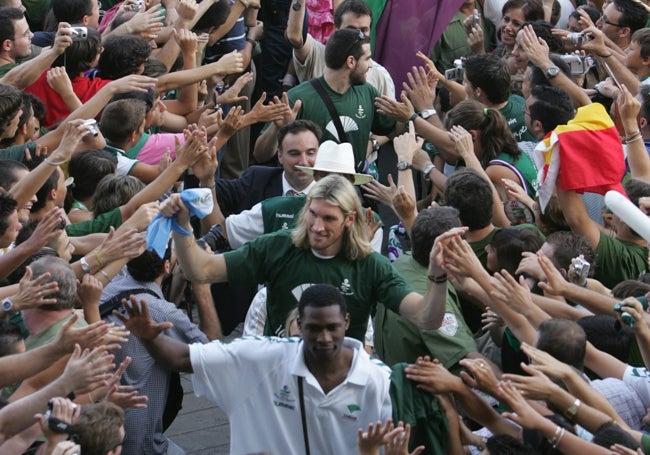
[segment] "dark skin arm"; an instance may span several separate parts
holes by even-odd
[[[190,358],[189,346],[162,334],[163,331],[172,327],[172,322],[157,323],[151,319],[146,302],[142,300],[138,303],[137,299],[132,295],[127,303],[125,299],[122,304],[128,314],[129,318],[114,310],[114,315],[118,317],[132,334],[139,337],[152,357],[163,366],[173,371],[193,373]]]

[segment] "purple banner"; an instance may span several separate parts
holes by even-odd
[[[402,88],[402,82],[406,81],[406,73],[415,65],[420,65],[420,61],[414,56],[419,49],[428,55],[436,42],[443,32],[451,19],[463,4],[463,0],[387,0],[381,17],[377,23],[374,54],[373,58],[387,68],[393,78],[396,89],[396,95],[398,99]]]

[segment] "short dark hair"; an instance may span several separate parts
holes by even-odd
[[[4,134],[5,129],[13,119],[22,107],[23,104],[21,91],[9,84],[0,83],[0,135]]]
[[[485,444],[486,448],[491,455],[530,455],[533,450],[531,446],[516,438],[507,434],[496,434],[488,438]]]
[[[592,443],[603,447],[610,448],[613,444],[618,444],[633,450],[640,448],[642,447],[637,440],[628,432],[619,426],[616,422],[611,421],[603,424],[597,429],[593,436]]]
[[[471,230],[475,230],[483,228],[490,224],[493,216],[492,198],[493,198],[491,185],[483,177],[474,170],[470,168],[463,168],[452,173],[447,180],[444,192],[444,199],[446,204],[459,210],[459,217],[463,226],[467,226]]]
[[[0,7],[0,43],[1,43],[8,39],[12,41],[15,37],[15,27],[14,22],[22,19],[25,17],[23,12],[20,9],[11,7]]]
[[[629,359],[631,345],[633,340],[633,335],[624,330],[617,329],[616,325],[617,321],[616,317],[607,315],[593,315],[577,319],[576,322],[582,327],[586,334],[588,341],[593,344],[595,348],[611,355],[623,362],[627,363]]]
[[[145,187],[145,184],[137,178],[132,176],[112,175],[105,175],[98,184],[93,199],[94,206],[93,213],[95,217],[126,204],[132,198]]]
[[[281,127],[278,133],[277,137],[278,147],[281,148],[283,140],[287,134],[295,135],[305,131],[310,131],[315,135],[319,142],[321,138],[322,134],[322,130],[319,125],[310,120],[299,119],[292,122]]]
[[[304,317],[305,308],[308,307],[320,308],[334,305],[338,305],[342,315],[347,314],[347,308],[345,300],[340,290],[334,286],[329,284],[315,284],[303,291],[298,304],[298,311],[300,319]]]
[[[14,160],[0,160],[0,187],[6,191],[9,191],[18,180],[17,173],[15,173],[19,170],[24,170],[28,171],[27,166],[21,162]]]
[[[341,28],[342,20],[342,16],[347,13],[350,12],[358,16],[370,16],[371,24],[373,19],[372,12],[367,2],[363,0],[345,0],[341,2],[334,12],[334,23],[336,28],[339,29]]]
[[[169,243],[163,258],[159,257],[156,252],[146,250],[141,255],[130,260],[127,264],[127,269],[129,273],[135,280],[146,283],[152,282],[163,274],[164,262],[170,258],[171,254],[171,249]]]
[[[632,34],[645,27],[648,17],[648,13],[643,3],[630,0],[614,0],[613,2],[614,6],[621,14],[617,22],[622,26],[630,28]]]
[[[650,196],[650,184],[636,178],[632,178],[627,181],[624,186],[625,191],[630,200],[635,206],[639,207],[639,201],[638,203],[640,197],[646,197]]]
[[[642,101],[641,106],[641,111],[640,115],[650,122],[650,86],[646,85],[640,85],[640,92]]]
[[[581,17],[579,11],[582,10],[587,13],[593,23],[595,24],[601,16],[600,11],[585,4],[579,6],[571,13],[569,17],[580,21]]]
[[[204,15],[199,18],[193,29],[194,32],[206,31],[213,27],[216,28],[223,24],[227,19],[230,9],[230,2],[227,0],[220,0],[213,2]]]
[[[341,29],[335,31],[328,40],[325,49],[325,62],[327,67],[331,69],[339,69],[344,66],[345,62],[349,56],[353,56],[357,61],[363,54],[363,44],[370,44],[369,36],[364,35],[361,31],[354,29]]]
[[[650,56],[650,28],[643,28],[634,32],[631,38],[632,42],[638,43],[640,50],[640,55],[642,58],[646,58]]]
[[[129,35],[121,35],[123,36],[110,37],[105,40],[104,45],[104,51],[101,56],[97,66],[98,74],[101,78],[115,80],[125,76],[137,73],[141,65],[143,65],[149,57],[151,53],[151,48],[148,42],[139,36]]]
[[[540,85],[551,86],[550,80],[546,77],[545,71],[537,67],[531,62],[529,60],[528,65],[531,69],[530,79],[530,83],[531,89],[535,87]],[[564,61],[560,55],[551,53],[549,57],[553,64],[559,68],[562,73],[569,77],[571,76],[570,66]]]
[[[504,269],[514,276],[522,257],[522,252],[537,252],[543,243],[543,240],[536,234],[530,230],[512,227],[499,229],[494,235],[488,244],[495,249],[498,265],[498,270],[492,270],[495,272]]]
[[[521,9],[526,22],[531,22],[544,19],[544,10],[542,4],[539,0],[509,0],[502,6],[502,15],[505,15],[509,11],[513,9]]]
[[[460,226],[459,211],[455,208],[447,206],[442,206],[427,209],[420,211],[414,221],[411,229],[412,251],[413,259],[423,266],[428,268],[429,262],[429,255],[434,242],[437,237],[450,229]]]
[[[92,68],[97,57],[100,53],[102,44],[100,34],[96,29],[87,27],[87,38],[83,39],[74,39],[70,45],[65,49],[64,53],[57,57],[52,66],[64,66],[66,72],[71,79],[78,76],[88,70]]]
[[[583,255],[584,259],[591,264],[590,274],[596,269],[596,252],[587,239],[587,238],[572,231],[557,231],[550,234],[546,239],[546,243],[552,246],[554,250],[553,257],[548,257],[558,269],[563,269],[568,270],[573,258]]]
[[[8,319],[2,319],[0,322],[0,358],[14,353],[14,348],[16,344],[23,340],[23,336],[19,326]]]
[[[530,24],[532,26],[535,33],[537,37],[543,39],[547,44],[549,48],[549,53],[557,53],[559,54],[564,53],[564,43],[560,37],[552,33],[553,26],[541,18],[540,20],[536,20]]]
[[[574,118],[576,112],[572,101],[568,93],[561,88],[550,86],[540,85],[532,88],[531,95],[535,100],[529,107],[531,121],[536,120],[541,123],[545,134],[553,130],[559,125],[567,124],[570,120]]]
[[[93,5],[90,0],[52,0],[52,11],[57,22],[67,22],[71,24],[77,24],[81,23],[84,16],[92,15]]]
[[[94,194],[100,180],[107,175],[115,174],[117,163],[116,157],[106,150],[93,149],[74,154],[71,159],[68,168],[69,175],[74,178],[74,186],[72,189],[74,196],[77,200],[89,198]]]
[[[493,104],[499,104],[507,101],[511,93],[511,77],[505,60],[493,54],[480,54],[470,56],[466,59],[464,65],[466,78],[471,83],[473,87],[480,88],[484,93],[489,102]]]
[[[109,142],[115,144],[121,144],[134,132],[136,132],[146,117],[146,106],[144,102],[136,99],[122,99],[110,103],[103,110],[100,123],[102,133]]]
[[[546,352],[558,360],[571,366],[581,371],[583,370],[585,353],[586,353],[586,335],[582,327],[574,321],[563,319],[547,319],[540,324],[538,328],[538,339],[536,347]]]
[[[33,204],[31,210],[32,213],[36,212],[44,208],[48,200],[48,195],[52,189],[56,189],[58,184],[59,176],[59,172],[62,172],[57,167],[50,175],[36,193],[36,200]]]
[[[0,235],[4,234],[10,225],[9,217],[15,212],[17,208],[17,204],[16,200],[11,197],[8,193],[4,192],[0,192]]]

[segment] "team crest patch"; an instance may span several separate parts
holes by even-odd
[[[342,294],[345,295],[349,296],[354,294],[353,290],[352,292],[352,287],[348,279],[346,277],[341,284],[339,288]]]
[[[441,326],[439,330],[446,335],[453,336],[457,333],[459,326],[456,316],[452,313],[445,313]]]
[[[347,411],[343,413],[343,418],[347,420],[356,421],[357,421],[357,416],[353,414],[356,412],[361,412],[361,407],[357,404],[354,403],[347,405]]]
[[[295,399],[291,396],[291,392],[287,385],[283,385],[279,392],[274,392],[273,404],[278,407],[282,407],[291,410],[295,410]]]

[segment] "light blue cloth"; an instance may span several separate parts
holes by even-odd
[[[146,242],[148,251],[155,251],[162,258],[164,256],[170,234],[172,230],[183,235],[192,235],[192,232],[185,230],[182,226],[178,224],[176,215],[169,217],[165,217],[160,211],[151,222],[147,229]],[[182,191],[180,194],[180,198],[188,209],[191,216],[195,216],[202,219],[213,211],[213,203],[211,190],[207,188],[195,188]]]

